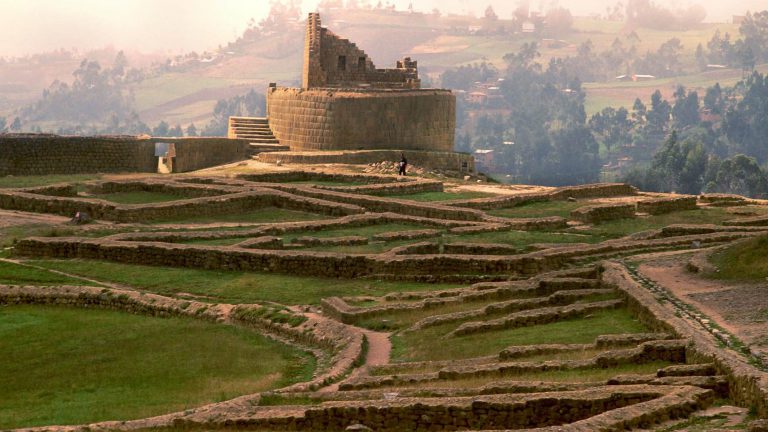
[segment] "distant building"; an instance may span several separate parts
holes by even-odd
[[[483,92],[480,92],[476,91],[474,92],[470,92],[467,96],[467,100],[468,102],[473,104],[482,105],[486,103],[487,99],[487,94]]]
[[[656,76],[652,75],[644,74],[635,74],[629,75],[626,74],[615,77],[616,80],[621,81],[631,81],[635,82],[640,81],[646,81],[656,79]]]
[[[522,23],[522,33],[534,33],[536,30],[536,25],[534,22],[530,21],[526,21]]]
[[[494,150],[490,149],[477,149],[473,153],[478,170],[482,170],[486,172],[495,172],[497,167],[494,161]]]

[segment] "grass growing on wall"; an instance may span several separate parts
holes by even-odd
[[[77,424],[97,421],[139,418],[180,410],[274,388],[310,378],[315,361],[308,355],[285,345],[279,344],[248,330],[185,318],[154,318],[113,311],[34,306],[0,307],[0,385],[4,402],[0,406],[0,429],[57,424]]]
[[[128,192],[118,192],[94,195],[93,197],[120,204],[145,204],[167,202],[186,199],[190,198],[179,195],[161,192],[139,191],[132,191]]]
[[[481,192],[464,191],[460,192],[422,192],[410,194],[385,195],[386,198],[402,199],[423,202],[435,202],[453,200],[457,200],[481,198],[492,197],[497,195]]]
[[[638,333],[649,331],[627,309],[611,309],[593,313],[586,317],[564,320],[551,323],[517,328],[491,331],[462,336],[445,338],[444,335],[456,328],[458,324],[454,323],[432,327],[421,330],[396,335],[392,338],[393,342],[392,361],[432,361],[495,355],[508,346],[557,343],[575,344],[580,343],[592,343],[597,336],[605,334]]]
[[[187,224],[237,223],[264,223],[287,222],[306,221],[328,219],[329,216],[306,212],[272,207],[267,207],[241,213],[214,215],[206,215],[161,219],[153,219],[152,223],[158,224],[162,223]]]
[[[760,236],[737,243],[715,254],[711,258],[711,262],[719,271],[708,275],[716,279],[752,281],[757,280],[765,281],[768,276],[768,236]]]
[[[29,176],[0,176],[0,188],[22,188],[42,186],[65,182],[69,183],[74,182],[80,182],[99,179],[102,176],[95,174],[74,174],[70,175],[51,175]]]
[[[123,284],[165,295],[173,295],[177,293],[187,293],[204,296],[203,300],[214,302],[243,303],[256,303],[262,301],[272,301],[283,304],[318,304],[321,298],[333,296],[378,295],[399,291],[431,290],[457,287],[462,285],[441,285],[411,282],[395,282],[359,279],[341,279],[306,276],[297,276],[267,273],[209,270],[125,264],[90,260],[43,260],[31,262],[44,267],[65,271],[72,274],[90,277],[97,280]]]

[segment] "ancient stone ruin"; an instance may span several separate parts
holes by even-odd
[[[270,127],[260,136],[249,136],[253,129],[244,118],[230,118],[230,137],[255,138],[258,143],[282,145],[289,148],[290,152],[264,153],[258,159],[266,162],[299,163],[346,163],[351,158],[362,164],[400,158],[398,151],[408,151],[418,165],[466,173],[475,172],[472,156],[453,153],[455,122],[455,97],[450,90],[421,88],[416,62],[408,57],[398,60],[394,69],[378,69],[365,52],[348,40],[340,37],[321,25],[320,14],[310,12],[307,23],[301,88],[270,86],[267,93],[267,119],[261,120]]]

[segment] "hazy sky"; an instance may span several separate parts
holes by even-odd
[[[244,30],[249,19],[260,20],[268,13],[270,2],[266,0],[0,0],[0,56],[14,56],[63,48],[93,49],[111,45],[119,49],[135,49],[146,52],[168,52],[201,51],[214,48],[233,39]],[[480,15],[488,4],[492,5],[499,16],[509,17],[517,2],[514,0],[413,0],[414,9],[428,11],[437,6],[443,12],[473,12]],[[768,8],[768,0],[699,0],[709,10],[708,21],[724,21],[733,13],[742,13],[748,9],[759,10]],[[618,0],[530,0],[533,8],[543,5],[557,4],[570,8],[575,15],[582,15],[604,11],[606,6],[615,4]],[[690,4],[692,0],[662,0],[660,4],[684,6]],[[319,0],[305,0],[301,3],[306,11],[314,10]],[[400,9],[405,9],[411,0],[389,0]]]

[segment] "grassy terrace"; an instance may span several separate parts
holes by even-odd
[[[328,219],[328,216],[306,212],[273,207],[267,207],[247,212],[234,214],[212,215],[205,215],[188,217],[165,219],[156,219],[152,220],[152,224],[202,224],[225,223],[264,223],[289,222],[319,220]]]
[[[713,278],[725,280],[756,281],[765,281],[768,276],[768,236],[762,236],[745,240],[716,253],[710,259],[712,263],[720,271],[707,275]]]
[[[10,176],[0,177],[0,188],[21,188],[34,187],[66,182],[68,183],[81,182],[100,179],[102,176],[89,174],[83,174],[79,175],[55,175],[33,176]]]
[[[583,318],[565,320],[546,324],[486,332],[463,336],[446,338],[444,335],[458,326],[456,323],[437,326],[413,332],[394,335],[392,357],[393,361],[419,361],[444,360],[494,355],[510,345],[525,345],[555,343],[592,343],[597,336],[604,334],[637,333],[649,331],[627,309],[613,309],[596,312]]]
[[[315,362],[310,356],[247,330],[183,318],[153,318],[112,311],[33,306],[0,307],[0,387],[4,396],[0,408],[0,429],[53,424],[72,424],[108,420],[140,418],[181,410],[246,394],[272,389],[310,378]]]
[[[511,218],[529,218],[538,217],[559,216],[568,218],[571,211],[581,207],[591,204],[586,201],[573,202],[565,201],[547,201],[545,202],[533,202],[514,207],[487,211],[487,213],[496,216]]]
[[[457,200],[481,198],[491,197],[497,195],[481,192],[463,191],[461,192],[423,192],[410,194],[392,195],[386,195],[387,198],[403,199],[421,202],[431,202],[440,201]]]
[[[91,196],[90,197],[104,200],[120,204],[145,204],[167,202],[186,199],[190,198],[182,195],[161,192],[139,191],[131,191],[129,192],[117,192],[105,194],[99,194]]]
[[[433,284],[409,282],[395,282],[357,279],[353,280],[247,272],[223,271],[136,265],[86,260],[39,260],[30,262],[36,265],[98,280],[122,284],[164,295],[176,295],[180,293],[187,293],[199,296],[211,302],[246,303],[269,301],[285,304],[317,304],[321,298],[333,296],[358,295],[380,296],[393,291],[412,291],[454,288],[460,286],[455,284]]]
[[[539,243],[595,243],[601,241],[601,239],[586,232],[535,231],[502,231],[495,232],[459,235],[448,235],[444,236],[446,243],[460,243],[464,242],[473,243],[497,243],[508,244],[525,250],[530,244]]]

